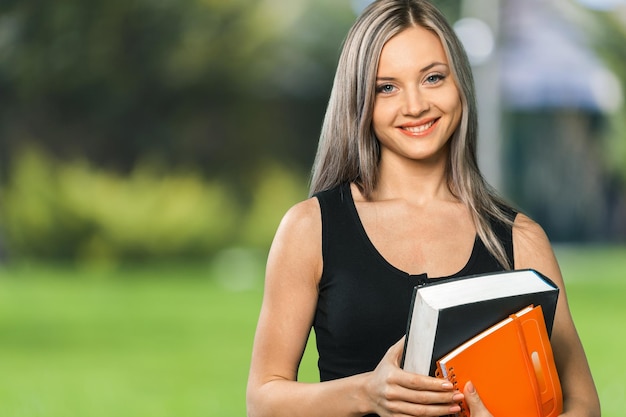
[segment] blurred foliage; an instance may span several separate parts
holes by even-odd
[[[592,19],[590,24],[586,26],[591,34],[594,49],[602,58],[621,83],[622,97],[626,97],[626,47],[626,9],[620,13],[604,11],[587,12]],[[604,152],[604,157],[608,167],[620,176],[625,188],[626,184],[626,105],[622,105],[620,109],[608,117],[608,128],[605,135]]]
[[[592,9],[584,6],[575,0],[569,0],[574,7],[567,16],[584,31],[584,42],[602,61],[616,79],[613,87],[617,90],[606,95],[611,97],[615,102],[609,104],[608,112],[604,113],[599,121],[602,128],[601,141],[598,147],[604,166],[616,179],[621,184],[612,184],[608,187],[621,185],[626,195],[626,129],[626,104],[624,100],[626,96],[626,47],[626,7],[617,3],[612,7]],[[600,79],[606,74],[596,74]],[[591,80],[601,84],[601,80]],[[603,88],[610,88],[604,83]]]
[[[254,188],[253,200],[246,213],[240,231],[240,243],[248,247],[266,248],[270,243],[278,225],[286,210],[295,203],[306,198],[308,190],[304,179],[296,176],[277,164],[268,164],[259,174],[259,180]]]
[[[225,247],[239,245],[266,249],[283,212],[294,202],[307,196],[304,175],[311,165],[341,43],[355,16],[353,2],[326,0],[233,0],[226,2],[215,0],[106,0],[10,1],[0,1],[0,248],[11,256],[108,261],[154,257],[205,256]],[[440,5],[449,12],[459,11],[454,0],[440,0]]]
[[[347,2],[296,0],[286,3],[276,0],[181,0],[177,1],[111,0],[61,0],[52,3],[30,0],[0,2],[0,245],[9,256],[93,260],[103,262],[154,257],[206,256],[232,244],[266,248],[284,211],[297,200],[307,196],[304,175],[312,160],[338,51],[344,34],[354,16]]]
[[[215,181],[208,181],[196,172],[164,172],[156,163],[142,162],[126,177],[94,167],[84,160],[62,162],[52,159],[40,151],[30,149],[16,158],[11,170],[10,180],[1,193],[0,223],[8,252],[13,258],[67,259],[85,262],[114,263],[131,260],[205,257],[213,255],[224,246],[242,245],[264,249],[269,245],[281,216],[288,207],[301,199],[305,183],[283,168],[275,166],[258,175],[254,203],[248,207],[240,203],[225,185]]]
[[[232,0],[227,2],[211,0],[148,1],[138,0],[61,0],[54,2],[27,1],[2,1],[0,8],[0,159],[4,166],[23,143],[34,143],[63,158],[83,156],[100,166],[128,173],[147,152],[171,166],[192,165],[211,176],[220,176],[247,190],[249,174],[255,172],[261,160],[272,157],[291,161],[296,166],[310,166],[328,90],[341,39],[354,16],[347,4],[325,1]]]
[[[356,14],[352,8],[363,1],[307,0],[155,0],[58,0],[54,2],[4,0],[0,6],[0,244],[12,256],[110,260],[158,257],[205,256],[227,246],[243,245],[266,249],[283,212],[307,192],[303,179],[311,165],[341,43]],[[626,87],[624,63],[624,25],[607,14],[597,13],[596,37],[598,47]],[[607,163],[626,178],[626,116],[616,113],[604,150]],[[458,0],[434,0],[452,22],[460,16],[461,4]]]

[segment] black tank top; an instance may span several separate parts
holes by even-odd
[[[323,271],[319,286],[319,296],[314,322],[319,358],[320,381],[330,380],[370,371],[376,367],[388,349],[405,334],[410,305],[414,287],[431,279],[425,275],[410,275],[389,264],[375,248],[367,236],[360,220],[351,194],[350,185],[346,183],[333,189],[316,194],[321,208],[322,228]],[[437,279],[442,279],[498,271],[504,269],[488,251],[481,240],[477,237],[469,260],[463,269],[452,276]],[[513,265],[512,230],[500,223],[494,222],[493,226],[496,234],[503,243],[511,265]]]

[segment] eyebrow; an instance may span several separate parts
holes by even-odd
[[[419,71],[422,73],[428,71],[433,68],[437,66],[442,66],[449,67],[447,63],[442,62],[438,62],[436,61],[424,67]],[[395,80],[395,77],[377,77],[376,80],[381,81],[388,81]]]
[[[424,72],[429,70],[436,66],[438,66],[440,65],[448,67],[448,64],[441,62],[434,62],[421,69],[421,72]]]

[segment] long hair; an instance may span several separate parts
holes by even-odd
[[[512,221],[506,213],[506,204],[486,182],[479,170],[476,153],[478,129],[474,82],[468,58],[462,45],[455,33],[439,10],[426,0],[378,0],[368,6],[359,17],[350,30],[344,42],[320,136],[318,148],[312,172],[310,195],[346,182],[353,182],[357,184],[366,198],[370,196],[377,183],[379,171],[380,148],[372,126],[376,79],[380,54],[385,43],[395,35],[412,26],[421,26],[435,33],[443,45],[462,103],[462,115],[459,125],[450,139],[450,155],[446,169],[447,181],[450,191],[469,208],[479,237],[493,256],[507,269],[511,268],[503,246],[492,229],[491,220],[512,226]]]

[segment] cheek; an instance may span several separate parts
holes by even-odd
[[[463,112],[463,108],[460,96],[456,93],[457,94],[451,94],[445,102],[445,104],[441,103],[446,107],[446,112],[450,114],[452,119],[455,126],[460,122],[462,113]]]
[[[390,110],[389,112],[388,106],[378,103],[374,105],[372,116],[372,123],[374,130],[378,129],[383,127],[383,125],[388,124],[390,116],[389,117]]]
[[[454,107],[456,109],[454,110],[455,118],[454,116],[456,126],[460,122],[463,111],[463,109],[462,104],[460,100],[458,100]]]
[[[445,106],[446,110],[451,113],[460,112],[462,111],[462,107],[461,98],[459,93],[455,86],[454,88],[450,88],[442,98],[442,105]]]

